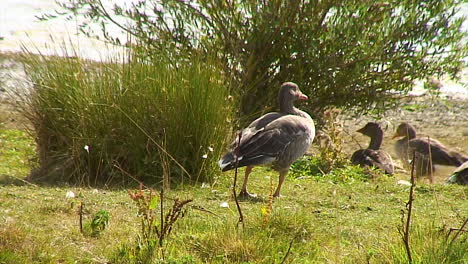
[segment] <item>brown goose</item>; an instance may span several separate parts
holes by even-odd
[[[306,100],[309,98],[301,92],[296,84],[291,82],[285,82],[281,87],[278,97],[280,111],[266,114],[257,119],[241,132],[241,140],[238,150],[238,164],[236,164],[236,153],[237,139],[231,145],[230,151],[224,155],[218,163],[223,172],[239,167],[246,166],[244,180],[239,196],[247,198],[255,196],[248,193],[247,188],[248,177],[252,170],[253,166],[272,163],[275,170],[279,172],[279,182],[273,197],[280,197],[280,191],[291,164],[306,152],[313,140],[315,133],[315,128],[314,123],[309,114],[294,107],[293,103],[297,100]]]
[[[387,153],[380,149],[383,139],[383,131],[379,124],[373,122],[369,122],[363,127],[356,131],[370,137],[371,139],[368,149],[361,149],[354,152],[351,158],[352,163],[356,165],[364,166],[371,166],[376,167],[382,170],[387,174],[393,175],[394,169],[393,162],[391,158]]]
[[[459,166],[464,162],[468,160],[468,157],[460,153],[450,150],[440,142],[434,139],[425,137],[426,138],[418,138],[414,127],[408,123],[404,122],[399,125],[393,138],[400,137],[404,137],[395,143],[395,150],[400,159],[409,167],[409,161],[412,157],[414,151],[415,155],[415,168],[417,177],[429,174],[435,170],[434,165]]]

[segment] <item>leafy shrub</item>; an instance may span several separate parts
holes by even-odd
[[[328,165],[328,161],[324,161],[319,157],[315,157],[305,156],[292,164],[289,175],[295,178],[300,177],[314,177],[319,178],[337,183],[347,183],[352,182],[356,180],[361,181],[366,181],[373,177],[377,174],[381,174],[383,173],[367,168],[363,168],[357,165],[343,165],[343,166],[334,168],[328,171],[323,171]]]
[[[305,156],[295,161],[291,166],[290,171],[288,175],[292,176],[294,178],[302,177],[307,176],[320,176],[324,174],[323,170],[321,168],[321,162],[319,158],[313,158],[309,156]]]
[[[339,117],[342,110],[336,109],[330,109],[325,111],[321,120],[323,121],[322,129],[317,132],[316,139],[318,143],[318,148],[321,161],[321,168],[324,173],[328,173],[333,169],[342,167],[350,163],[347,155],[342,149],[344,140],[343,135],[343,125]]]
[[[148,180],[168,184],[172,181],[211,181],[218,170],[216,162],[224,148],[224,144],[231,131],[232,100],[228,100],[228,92],[223,81],[223,75],[215,59],[192,56],[190,62],[182,56],[169,58],[162,55],[158,57],[128,56],[124,62],[112,57],[110,62],[97,63],[73,57],[37,56],[27,51],[22,60],[34,86],[30,95],[24,97],[23,114],[33,123],[40,164],[40,168],[31,175],[33,179],[57,180],[68,181],[86,185],[119,181]]]
[[[102,25],[103,37],[120,45],[121,40],[111,33],[106,23],[117,24],[126,33],[139,40],[142,47],[148,50],[147,55],[163,49],[186,49],[215,53],[223,61],[225,70],[231,78],[231,88],[240,95],[242,113],[246,116],[264,110],[264,105],[274,105],[278,85],[287,80],[295,81],[311,97],[312,103],[308,106],[312,112],[320,112],[324,109],[333,106],[348,110],[353,109],[356,113],[373,109],[383,109],[393,106],[395,102],[395,92],[406,92],[411,89],[414,80],[442,74],[457,75],[468,52],[468,47],[465,43],[467,34],[461,28],[464,18],[456,15],[464,1],[460,0],[405,1],[344,1],[287,1],[281,0],[259,1],[246,0],[224,1],[197,1],[161,0],[141,1],[129,6],[116,5],[108,9],[98,0],[73,1],[69,0],[57,14],[86,17],[80,27],[84,33],[93,34],[93,23]],[[127,23],[119,23],[116,17],[123,18]]]
[[[109,212],[104,210],[99,210],[94,216],[90,224],[91,231],[91,235],[94,236],[99,236],[99,234],[107,228],[109,221],[110,217]]]

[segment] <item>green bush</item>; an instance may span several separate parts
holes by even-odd
[[[142,47],[148,50],[149,54],[162,49],[185,49],[216,53],[224,63],[224,67],[231,78],[231,87],[241,98],[241,111],[251,121],[249,115],[264,111],[264,107],[275,104],[278,85],[285,81],[296,81],[303,91],[311,96],[310,110],[320,115],[323,109],[333,106],[358,113],[372,109],[380,110],[394,106],[396,93],[405,93],[412,88],[414,80],[445,74],[457,75],[468,52],[466,41],[467,33],[461,30],[461,26],[465,18],[456,15],[464,0],[398,1],[370,1],[364,0],[312,1],[308,0],[292,1],[276,0],[264,1],[242,0],[227,1],[219,0],[184,1],[176,0],[158,0],[138,1],[136,5],[122,6],[116,5],[106,9],[100,0],[69,1],[63,4],[59,14],[86,17],[80,27],[84,33],[92,34],[93,24],[101,24],[104,38],[118,44],[122,41],[110,32],[105,23],[115,24],[119,21],[127,21],[118,25],[123,31],[139,40]]]
[[[119,181],[124,182],[149,179],[153,182],[190,181],[211,181],[218,170],[216,162],[225,146],[226,138],[231,132],[232,101],[228,99],[228,92],[224,83],[223,75],[215,59],[192,56],[190,62],[182,56],[169,58],[161,55],[158,59],[149,59],[142,56],[129,56],[124,63],[115,58],[110,62],[92,62],[73,57],[36,56],[27,51],[22,60],[34,86],[31,94],[24,98],[23,112],[33,125],[38,148],[40,167],[31,177],[75,182],[86,185]]]

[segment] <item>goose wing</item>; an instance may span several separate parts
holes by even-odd
[[[409,141],[410,153],[411,154],[413,150],[422,154],[427,157],[430,155],[432,158],[432,162],[435,164],[454,166],[460,166],[459,161],[450,154],[450,150],[440,142],[434,139],[430,138],[431,139],[423,138],[416,138]]]
[[[379,150],[367,149],[361,149],[355,152],[354,152],[351,158],[352,163],[356,165],[367,166],[373,166],[378,168],[382,170],[386,173],[392,175],[394,171],[393,161],[389,155],[384,152]]]
[[[303,155],[305,151],[298,147],[289,147],[299,145],[302,140],[308,146],[312,140],[310,139],[313,132],[310,126],[303,117],[291,115],[283,115],[276,118],[265,126],[254,130],[248,128],[244,130],[239,148],[238,167],[264,164],[290,157],[293,159],[297,156]],[[231,164],[224,167],[223,171],[236,168],[232,161]],[[235,152],[235,147],[229,152],[231,153]]]

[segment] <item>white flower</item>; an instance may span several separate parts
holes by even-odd
[[[212,152],[215,150],[211,147],[208,147],[208,149],[211,153]]]
[[[409,182],[405,180],[400,180],[396,183],[399,185],[407,186],[411,186],[412,184]]]
[[[208,155],[206,154],[205,153],[202,157],[203,159],[207,159]]]
[[[75,198],[75,193],[72,191],[67,191],[66,196],[65,194],[66,198]]]
[[[90,149],[88,145],[85,145],[84,147],[84,151],[85,149],[89,154],[89,149]]]
[[[228,202],[222,202],[220,205],[220,207],[225,208],[229,208],[229,206]]]

